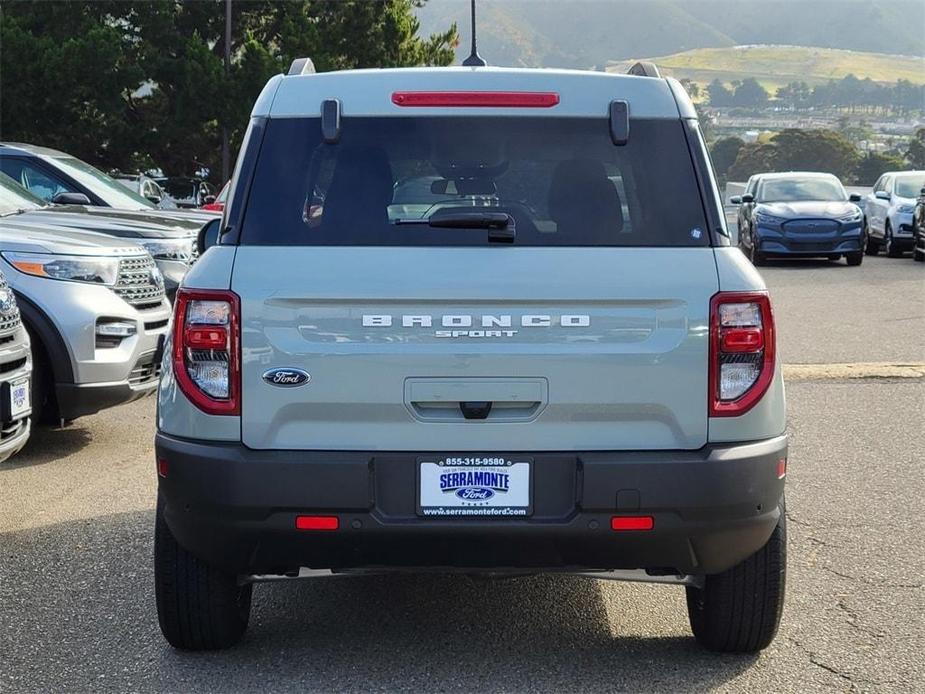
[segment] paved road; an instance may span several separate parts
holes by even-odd
[[[759,657],[720,657],[702,652],[689,636],[681,589],[562,577],[488,582],[461,577],[340,578],[257,586],[251,630],[239,649],[217,654],[181,654],[167,647],[158,633],[152,595],[153,401],[147,400],[81,420],[66,430],[38,432],[20,457],[0,467],[0,692],[36,691],[445,690],[743,690],[925,690],[925,544],[920,511],[925,479],[925,379],[859,381],[799,381],[788,386],[792,448],[788,498],[790,517],[790,580],[783,628],[775,644]],[[877,258],[857,269],[824,264],[774,266],[764,271],[775,298],[785,358],[792,362],[922,360],[923,317],[907,299],[923,291],[924,268],[909,261]],[[859,298],[873,295],[873,310],[859,310]],[[879,340],[889,346],[874,355]]]

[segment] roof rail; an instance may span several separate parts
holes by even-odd
[[[655,63],[647,61],[640,61],[635,63],[627,70],[627,74],[637,76],[661,78],[661,75]]]
[[[288,76],[297,75],[315,74],[315,68],[312,60],[307,57],[299,58],[294,59],[287,73]]]

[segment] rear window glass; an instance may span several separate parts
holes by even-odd
[[[241,243],[255,245],[353,245],[476,246],[490,243],[485,227],[437,223],[448,216],[466,219],[505,212],[515,232],[514,246],[703,246],[709,244],[701,198],[680,120],[632,120],[628,145],[617,148],[612,142],[607,119],[569,118],[344,117],[338,143],[323,143],[319,118],[268,120],[241,231]]]

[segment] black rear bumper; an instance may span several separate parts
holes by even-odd
[[[377,568],[440,568],[498,570],[542,570],[647,569],[692,574],[717,573],[738,563],[765,544],[777,522],[784,481],[778,478],[778,461],[787,456],[787,436],[746,444],[707,446],[697,451],[533,453],[533,515],[528,519],[425,519],[416,514],[417,453],[286,451],[257,451],[239,444],[199,443],[157,434],[156,457],[167,464],[167,475],[159,480],[166,522],[180,544],[206,561],[240,574],[286,573],[302,566],[318,569]],[[336,515],[340,527],[334,531],[300,531],[295,528],[296,515]],[[616,515],[650,515],[655,527],[645,531],[611,531],[611,518]]]

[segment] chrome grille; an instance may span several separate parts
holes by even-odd
[[[9,295],[9,300],[12,305],[10,309],[6,311],[2,311],[2,301],[0,301],[0,335],[6,335],[16,330],[21,325],[21,315],[13,293],[4,277],[0,273],[0,296]]]
[[[153,277],[152,270],[156,265],[150,256],[135,256],[121,259],[117,283],[113,288],[116,294],[133,306],[141,310],[159,307],[164,297],[164,289],[162,285],[155,284]]]

